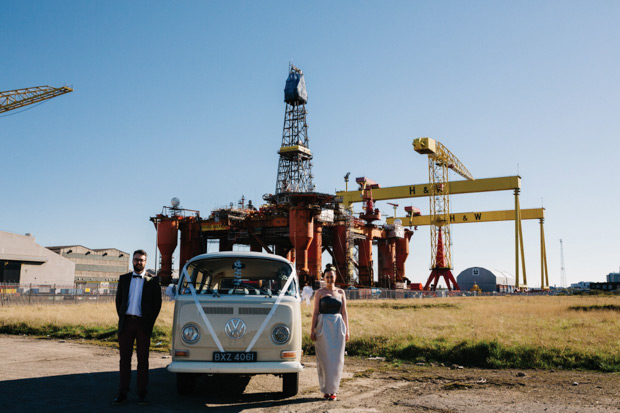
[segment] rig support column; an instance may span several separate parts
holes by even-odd
[[[180,233],[180,257],[179,268],[181,269],[189,259],[202,253],[203,251],[200,233],[200,224],[195,217],[187,217],[182,220],[179,225]]]
[[[303,207],[292,207],[289,211],[289,237],[293,245],[295,252],[295,262],[298,275],[302,285],[309,281],[308,250],[313,239],[314,227],[314,212],[311,210],[302,206]]]
[[[308,281],[312,283],[315,280],[320,278],[322,263],[322,233],[323,229],[320,222],[316,222],[314,225],[314,229],[313,238],[310,244],[308,254],[308,262],[309,274],[310,278]]]
[[[155,223],[157,232],[157,243],[161,258],[161,267],[159,271],[159,275],[162,285],[168,285],[172,278],[172,256],[177,246],[178,228],[178,222],[177,217],[167,217],[159,214]]]
[[[219,240],[219,251],[233,251],[233,247],[234,243],[231,239],[230,241],[227,236],[225,237],[220,237]]]
[[[373,285],[373,270],[372,247],[372,239],[366,239],[368,238],[356,241],[357,246],[358,244],[359,258],[358,269],[359,279],[359,283],[365,286],[369,286]]]
[[[347,259],[348,255],[347,244],[348,246],[347,237],[348,232],[346,225],[335,225],[333,247],[334,259],[337,270],[337,282],[347,283],[349,277],[347,265],[348,260]]]
[[[394,288],[394,271],[396,263],[395,254],[395,239],[381,239],[378,243],[378,257],[380,273],[379,272],[378,281],[379,287],[386,288]]]
[[[405,230],[405,234],[404,238],[398,238],[396,241],[396,281],[403,281],[406,276],[405,269],[405,262],[408,257],[409,253],[409,245],[413,232],[409,230]]]

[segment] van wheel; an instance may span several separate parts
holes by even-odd
[[[191,394],[194,390],[197,378],[197,374],[189,373],[177,373],[176,376],[177,392],[181,395],[186,395]]]
[[[283,392],[286,397],[291,397],[297,395],[299,388],[299,373],[284,373],[283,376]]]

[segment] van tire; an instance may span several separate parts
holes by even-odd
[[[292,397],[298,394],[299,388],[299,373],[284,373],[283,376],[283,392],[286,397]]]

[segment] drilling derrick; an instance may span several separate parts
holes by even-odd
[[[291,255],[295,262],[297,271],[301,280],[305,282],[320,271],[322,227],[320,222],[315,219],[320,207],[322,196],[313,193],[314,187],[312,181],[311,166],[312,154],[308,146],[308,140],[306,113],[307,94],[303,72],[298,68],[291,64],[284,91],[284,99],[286,106],[281,148],[278,152],[279,156],[278,171],[275,194],[265,199],[277,205],[288,207],[289,229],[289,237],[292,248]]]
[[[468,180],[474,180],[473,176],[461,162],[443,145],[439,142],[429,138],[418,138],[413,141],[414,150],[419,153],[428,155],[429,169],[429,174],[431,225],[431,274],[424,288],[435,290],[440,277],[443,277],[449,290],[460,288],[451,272],[452,267],[450,234],[449,183],[448,171],[452,170]]]
[[[308,138],[306,118],[307,111],[305,105],[307,101],[307,94],[303,72],[294,66],[290,65],[289,74],[284,91],[286,106],[281,148],[278,152],[280,157],[279,161],[276,188],[276,199],[280,198],[280,194],[291,192],[311,192],[315,189],[312,181],[311,166],[312,154],[308,146]]]

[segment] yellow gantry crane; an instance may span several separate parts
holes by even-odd
[[[523,269],[523,284],[520,284],[519,277],[519,252],[523,252],[523,245],[520,221],[538,219],[540,226],[541,276],[541,290],[549,290],[549,282],[544,230],[544,208],[538,208],[534,209],[505,210],[497,211],[457,212],[450,212],[450,224],[508,221],[516,221],[516,251],[515,262],[516,268],[515,289],[527,289],[527,281],[523,253],[521,258]],[[410,213],[405,217],[386,218],[386,224],[393,225],[395,220],[400,220],[403,225],[414,226],[427,226],[431,225],[431,215],[425,215],[414,216]],[[465,184],[471,181],[457,181],[452,183],[451,188],[453,194],[457,183]],[[475,181],[480,182],[485,181],[485,179]],[[518,199],[518,192],[514,195]]]
[[[49,86],[39,86],[27,88],[0,92],[0,113],[5,112],[53,98],[73,91],[73,89],[65,86],[57,88]]]
[[[450,232],[449,183],[449,171],[451,170],[468,180],[474,180],[474,178],[464,165],[442,143],[427,137],[423,137],[413,140],[414,150],[419,153],[428,155],[429,169],[429,191],[431,226],[431,273],[425,286],[425,290],[436,289],[440,277],[443,277],[449,290],[460,289],[450,270],[452,269]]]
[[[521,176],[508,176],[506,177],[477,179],[472,181],[468,180],[453,181],[449,183],[450,194],[464,194],[514,190],[515,202],[515,210],[459,213],[450,212],[450,224],[463,223],[487,222],[515,220],[515,289],[527,289],[527,282],[521,225],[522,220],[540,219],[541,249],[541,289],[548,289],[549,285],[544,234],[544,209],[520,210],[519,195],[521,187]],[[431,192],[429,183],[423,183],[373,189],[373,201],[381,201],[425,197],[429,197]],[[410,212],[408,215],[394,218],[388,217],[385,221],[392,226],[395,219],[399,219],[406,226],[431,225],[431,216],[412,216]],[[342,203],[345,208],[350,208],[354,203],[363,202],[363,194],[361,190],[351,191],[337,191],[338,196],[342,198]],[[523,284],[520,281],[520,267],[522,267]]]

